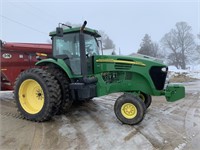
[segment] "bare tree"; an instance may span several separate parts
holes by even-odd
[[[200,32],[197,36],[200,41]]]
[[[142,41],[140,45],[140,48],[137,53],[145,55],[151,56],[151,52],[152,44],[151,37],[147,34],[145,34],[144,39],[143,37]]]
[[[99,33],[100,33],[103,46],[103,49],[115,49],[115,44],[114,43],[110,38],[104,31],[100,30]]]
[[[183,69],[186,69],[186,64],[187,60],[189,57],[189,55],[192,55],[195,45],[194,38],[192,34],[191,33],[192,28],[185,22],[180,22],[176,23],[176,28],[171,30],[169,33],[165,34],[161,41],[164,47],[165,48],[170,50],[171,52],[169,56],[172,56],[173,54],[173,57],[167,57],[172,61],[175,66],[179,66]]]
[[[160,58],[162,57],[159,51],[159,46],[158,44],[151,41],[151,37],[147,34],[146,33],[143,39],[142,38],[142,43],[140,44],[140,48],[137,53],[149,56]]]
[[[107,38],[102,40],[103,44],[103,48],[106,49],[114,49],[115,47],[115,46],[112,40],[108,37]]]
[[[197,37],[199,41],[198,45],[197,43],[197,48],[196,49],[200,57],[200,32],[197,36]]]
[[[104,32],[104,31],[100,30],[98,31],[101,36],[102,46],[103,44],[103,49],[115,49],[115,45],[111,38]],[[80,24],[75,23],[77,24],[75,24],[68,21],[64,24],[74,27],[79,27],[82,25]],[[67,28],[69,27],[63,26],[63,28]]]
[[[177,40],[174,35],[175,34],[175,30],[173,28],[169,33],[165,34],[165,35],[162,39],[161,41],[164,47],[171,50],[171,51],[167,58],[168,58],[170,66],[171,65],[175,65],[178,69],[180,64],[179,59],[180,59],[179,56],[180,55],[179,50],[179,46]]]
[[[152,49],[151,47],[152,51],[151,49],[152,55],[152,57],[160,58],[164,58],[165,56],[162,52],[161,54],[160,48],[158,43],[154,42],[152,44]]]

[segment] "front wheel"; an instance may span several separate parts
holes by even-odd
[[[140,99],[135,96],[129,94],[125,94],[121,96],[116,100],[114,107],[114,111],[116,116],[121,122],[125,124],[134,125],[139,123],[143,120],[145,113],[146,109],[145,105]]]
[[[152,100],[152,99],[150,95],[140,92],[139,97],[144,103],[147,109],[151,104]]]

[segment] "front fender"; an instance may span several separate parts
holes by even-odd
[[[35,64],[37,66],[45,66],[49,64],[53,64],[58,66],[59,67],[67,74],[69,78],[72,78],[72,73],[70,69],[65,63],[63,60],[59,59],[56,60],[51,58],[47,58],[49,59],[44,59],[40,61]]]

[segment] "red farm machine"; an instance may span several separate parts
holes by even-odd
[[[35,67],[35,63],[39,60],[45,58],[50,57],[52,53],[52,45],[50,44],[29,43],[19,43],[3,42],[0,40],[1,60],[1,90],[13,90],[13,86],[17,76],[22,72],[27,69]]]

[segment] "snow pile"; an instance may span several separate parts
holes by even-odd
[[[178,77],[186,77],[196,79],[200,79],[200,64],[193,66],[191,65],[186,67],[188,68],[185,70],[181,69],[177,69],[175,66],[171,66],[167,67],[169,68],[169,78]]]

